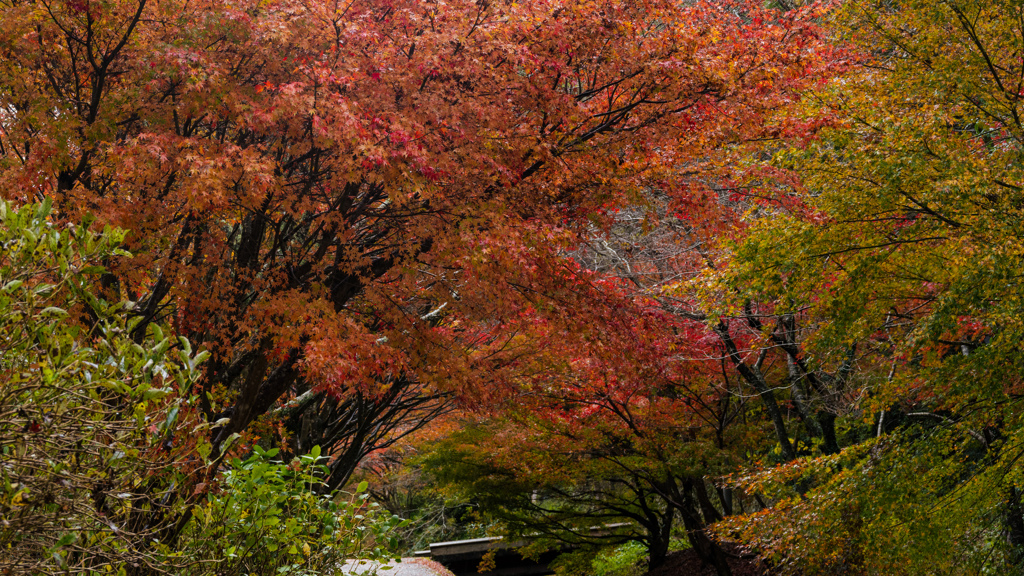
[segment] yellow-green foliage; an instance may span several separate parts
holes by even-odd
[[[1020,557],[1006,547],[1005,507],[1019,497],[1022,426],[1019,418],[1024,350],[1024,109],[1024,5],[1011,0],[911,0],[904,2],[851,0],[831,16],[831,29],[860,61],[848,74],[807,96],[802,114],[830,125],[815,137],[775,151],[772,166],[798,176],[799,184],[783,189],[791,207],[754,223],[752,237],[736,245],[734,265],[709,279],[742,299],[782,301],[804,309],[821,323],[809,348],[820,358],[843,353],[856,344],[862,386],[858,405],[868,425],[893,407],[906,419],[903,430],[846,450],[842,455],[797,462],[740,483],[756,489],[787,485],[775,507],[729,524],[784,565],[802,573],[927,574],[1003,573]]]

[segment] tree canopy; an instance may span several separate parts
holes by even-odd
[[[683,539],[720,576],[730,574],[729,557],[757,554],[777,570],[798,574],[980,573],[1013,570],[1024,562],[1024,510],[1021,507],[1021,108],[1024,99],[1024,32],[1019,1],[913,0],[760,3],[745,0],[0,0],[0,188],[8,231],[0,247],[2,274],[24,274],[53,288],[5,278],[0,372],[28,375],[49,403],[71,402],[51,386],[53,358],[68,362],[61,385],[82,391],[73,411],[95,415],[81,445],[48,444],[36,427],[59,425],[31,400],[3,404],[3,450],[18,450],[19,471],[45,451],[62,471],[68,465],[111,471],[76,477],[80,489],[100,494],[88,511],[80,500],[41,502],[74,517],[119,517],[115,532],[99,526],[93,542],[156,539],[118,560],[156,568],[155,559],[254,503],[235,497],[295,489],[295,499],[270,515],[292,531],[272,533],[328,547],[327,525],[359,508],[330,509],[330,497],[360,474],[360,462],[414,444],[424,455],[415,465],[509,533],[578,543],[641,541],[653,566]],[[3,520],[42,488],[7,480]],[[17,540],[25,559],[83,540]],[[221,546],[208,561],[253,571],[253,560]],[[308,514],[316,520],[306,532],[279,514]],[[621,521],[632,524],[594,537],[593,525]]]

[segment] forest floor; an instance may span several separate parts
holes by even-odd
[[[672,553],[667,558],[664,564],[646,574],[646,576],[715,576],[715,569],[710,565],[703,565],[701,561],[694,550],[689,549]],[[766,573],[761,563],[754,559],[729,559],[728,563],[732,571],[733,576],[762,576]]]

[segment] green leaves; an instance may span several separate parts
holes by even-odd
[[[93,273],[104,270],[98,263],[111,256],[123,235],[118,231],[90,232],[85,225],[59,227],[49,222],[50,203],[18,207],[0,201],[0,395],[0,453],[4,462],[0,477],[0,570],[31,573],[79,573],[109,567],[152,562],[156,554],[154,533],[173,528],[184,509],[182,500],[169,497],[169,488],[186,482],[186,439],[177,428],[196,417],[187,389],[200,376],[196,370],[201,358],[184,345],[185,355],[171,354],[161,329],[151,330],[138,344],[128,337],[130,325],[120,304],[109,305],[96,295]],[[145,517],[149,527],[141,531],[133,518]]]
[[[851,354],[860,371],[844,412],[874,439],[846,448],[842,467],[830,469],[825,458],[767,472],[789,490],[764,514],[748,517],[744,537],[769,553],[781,555],[794,571],[811,574],[837,569],[875,573],[1019,573],[1024,539],[1008,546],[1006,537],[1022,520],[1006,447],[1020,437],[1024,330],[1024,235],[1024,130],[1020,80],[1023,73],[1020,2],[1009,0],[914,0],[892,3],[852,0],[830,17],[833,34],[856,54],[860,64],[840,79],[808,94],[799,118],[821,118],[823,130],[774,154],[772,170],[784,176],[764,188],[796,199],[778,215],[760,219],[733,251],[734,261],[712,279],[743,298],[778,301],[802,310],[817,323],[807,348],[815,360]]]
[[[186,529],[184,553],[186,557],[219,560],[218,572],[310,574],[332,569],[347,559],[359,558],[385,562],[398,556],[398,542],[391,533],[403,525],[402,520],[385,512],[367,499],[365,481],[352,496],[317,492],[323,485],[318,476],[323,473],[319,447],[289,463],[275,460],[279,449],[266,450],[257,445],[246,459],[233,459],[222,477],[218,493],[207,501]]]

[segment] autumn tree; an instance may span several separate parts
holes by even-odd
[[[835,453],[817,426],[823,412],[833,425],[836,413],[816,397],[819,412],[807,419],[805,389],[824,396],[820,383],[833,377],[807,361],[795,323],[807,317],[764,305],[733,308],[734,294],[709,302],[707,294],[694,287],[704,280],[701,271],[727,265],[728,254],[714,234],[744,235],[743,203],[724,199],[709,189],[706,209],[691,213],[664,192],[648,193],[644,204],[616,212],[609,227],[572,254],[577,266],[565,281],[597,286],[606,303],[593,302],[565,325],[535,318],[521,336],[544,350],[519,369],[520,384],[496,418],[472,422],[437,447],[427,462],[439,479],[520,534],[534,534],[575,543],[607,544],[633,538],[647,547],[651,567],[663,561],[676,526],[682,528],[697,554],[721,574],[728,574],[727,554],[708,532],[708,526],[749,506],[764,507],[755,490],[731,490],[742,485],[721,483],[719,477],[749,462],[750,454],[762,454],[767,462],[783,462],[804,454]],[[630,527],[607,533],[591,532],[591,527],[626,521]],[[808,434],[791,439],[789,432],[802,424]],[[841,365],[840,378],[851,370],[848,355]],[[689,217],[706,218],[699,229],[690,224]],[[778,323],[774,330],[762,328],[769,318]]]
[[[838,357],[855,345],[865,378],[858,410],[876,438],[846,448],[841,454],[797,463],[745,478],[745,482],[778,498],[774,509],[734,524],[769,554],[799,573],[968,573],[1019,570],[1024,531],[1020,503],[1020,318],[1019,279],[1021,163],[1021,7],[1013,2],[917,1],[896,3],[850,2],[830,20],[836,35],[862,55],[846,77],[811,93],[800,116],[824,127],[813,139],[795,139],[776,150],[770,169],[783,176],[759,190],[777,202],[773,218],[760,220],[748,240],[736,245],[730,270],[711,275],[742,298],[787,301],[823,320],[813,334],[813,351],[818,358]]]
[[[685,196],[678,195],[679,189],[648,194],[646,205],[618,214],[609,230],[583,246],[575,256],[589,268],[630,282],[638,293],[655,302],[678,323],[675,334],[686,332],[689,342],[700,342],[699,346],[682,346],[675,352],[677,361],[720,363],[720,385],[738,400],[756,396],[778,443],[774,451],[786,461],[811,452],[837,453],[836,415],[846,401],[844,391],[853,369],[856,350],[852,348],[833,365],[809,362],[803,342],[816,320],[803,307],[779,300],[758,300],[706,282],[706,274],[730,265],[730,243],[743,240],[751,223],[763,217],[756,212],[763,210],[745,191],[718,184],[700,183],[683,176]],[[698,209],[693,204],[693,196],[703,197]]]
[[[494,383],[510,383],[514,359],[531,348],[508,347],[527,307],[553,317],[582,300],[565,288],[562,248],[574,246],[608,207],[625,203],[679,162],[701,157],[709,146],[759,131],[759,119],[785,101],[822,59],[806,11],[783,16],[738,4],[576,0],[518,3],[461,1],[447,4],[404,1],[199,3],[132,1],[2,3],[0,184],[8,197],[51,197],[63,218],[88,212],[130,231],[127,244],[137,258],[111,261],[103,282],[106,292],[132,301],[139,341],[151,323],[162,321],[211,350],[199,396],[216,451],[231,435],[249,430],[263,417],[287,416],[295,437],[338,443],[328,432],[306,435],[301,428],[367,416],[359,411],[396,390],[429,403],[411,414],[422,421],[445,393],[482,404],[500,392],[480,385],[481,373]],[[350,464],[334,469],[331,486],[348,476]],[[372,412],[364,420],[375,426],[386,420]]]
[[[621,294],[621,288],[606,284],[601,291],[607,298],[616,293],[618,303],[603,307],[610,316],[601,322],[601,335],[592,339],[581,323],[593,320],[592,311],[579,313],[581,325],[567,331],[551,322],[537,321],[527,338],[538,340],[546,353],[530,357],[518,389],[499,405],[494,416],[465,418],[464,427],[433,447],[426,468],[463,498],[504,524],[511,537],[529,536],[591,546],[636,541],[647,547],[651,568],[664,562],[672,538],[683,531],[700,556],[724,575],[729,573],[724,552],[706,533],[706,526],[722,517],[714,490],[703,477],[728,468],[741,443],[733,425],[745,408],[717,387],[717,363],[711,363],[709,375],[691,365],[674,364],[671,349],[687,342],[693,334],[672,336],[674,322],[649,301],[643,306]],[[589,273],[580,271],[578,282],[602,282]],[[605,531],[602,526],[625,524]]]

